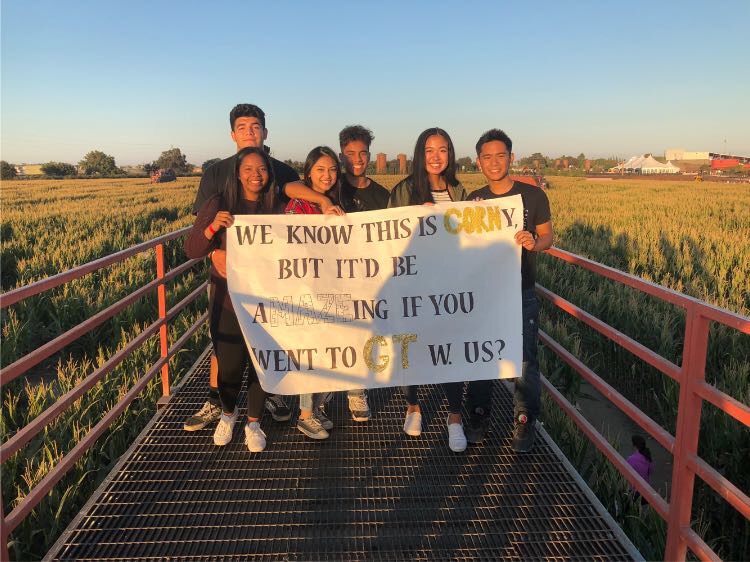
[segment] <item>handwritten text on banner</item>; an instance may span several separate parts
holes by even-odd
[[[262,386],[269,393],[292,394],[511,377],[521,376],[522,344],[520,250],[513,237],[523,224],[523,208],[520,196],[484,201],[408,207],[350,214],[343,217],[314,215],[240,215],[227,233],[228,247],[227,274],[231,298]]]

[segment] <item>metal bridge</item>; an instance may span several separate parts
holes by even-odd
[[[50,552],[47,560],[292,560],[633,560],[640,555],[545,433],[531,454],[518,454],[511,452],[512,396],[499,382],[495,418],[485,441],[458,455],[448,450],[445,426],[447,410],[440,388],[426,387],[424,400],[425,430],[420,438],[408,437],[401,430],[405,402],[397,389],[383,389],[369,392],[373,418],[365,424],[351,421],[344,393],[338,393],[329,408],[336,425],[329,440],[313,442],[296,430],[292,422],[275,423],[267,415],[262,422],[268,437],[268,448],[261,453],[250,453],[245,446],[239,421],[231,444],[219,449],[212,442],[213,427],[187,434],[181,424],[206,398],[209,360],[205,355],[167,405],[161,410]]]
[[[205,400],[208,375],[206,354],[178,388],[170,386],[169,359],[189,343],[208,316],[204,314],[171,343],[166,326],[205,291],[205,283],[167,311],[166,284],[199,263],[193,259],[166,271],[163,246],[186,235],[188,227],[104,257],[74,269],[0,295],[1,310],[141,253],[155,250],[156,279],[0,370],[0,383],[4,386],[151,292],[157,291],[159,317],[62,397],[1,444],[0,463],[5,464],[61,414],[150,338],[158,333],[162,347],[152,366],[7,515],[0,497],[0,560],[9,560],[8,539],[16,528],[155,377],[161,376],[164,405],[48,554],[49,560],[249,560],[356,560],[640,559],[636,551],[543,430],[534,452],[516,456],[510,449],[512,398],[499,382],[489,438],[460,455],[448,451],[445,434],[446,404],[433,387],[426,390],[424,432],[417,440],[402,434],[403,399],[396,388],[371,391],[373,418],[368,424],[351,422],[340,394],[330,412],[337,425],[329,441],[312,443],[287,424],[264,423],[270,445],[262,454],[249,454],[237,427],[234,442],[220,449],[212,445],[211,428],[188,435],[181,424]],[[750,427],[750,408],[704,380],[710,325],[715,322],[750,335],[750,319],[553,247],[547,254],[667,302],[685,311],[685,341],[680,366],[666,359],[544,287],[537,286],[537,294],[680,384],[675,435],[669,433],[542,330],[539,341],[577,372],[674,457],[669,502],[653,489],[556,388],[543,378],[543,389],[667,524],[665,560],[685,560],[689,548],[701,561],[719,558],[690,525],[696,476],[750,521],[750,497],[697,455],[701,408],[704,400],[746,427]]]

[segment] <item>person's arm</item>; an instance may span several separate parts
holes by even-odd
[[[215,199],[211,199],[202,206],[195,220],[193,227],[184,242],[184,250],[187,257],[193,259],[204,257],[217,247],[217,239],[215,239],[215,235],[220,228],[225,226],[228,221],[227,215],[231,218],[228,213],[218,211],[218,201]]]
[[[333,205],[330,199],[326,196],[308,187],[301,181],[295,181],[285,184],[284,189],[285,195],[291,199],[300,199],[319,205],[323,214],[343,214],[343,211],[337,206]],[[342,212],[336,212],[337,209]]]
[[[536,240],[530,231],[518,231],[515,236],[516,243],[523,246],[527,251],[540,252],[549,249],[552,245],[554,236],[553,232],[552,221],[547,222],[536,226]]]

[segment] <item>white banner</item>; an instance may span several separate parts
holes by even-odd
[[[229,292],[263,389],[271,393],[291,395],[304,393],[515,377],[520,376],[522,353],[521,278],[521,247],[514,242],[514,234],[523,227],[523,204],[520,196],[492,200],[406,207],[344,215],[238,215],[227,233],[228,248],[227,269]]]

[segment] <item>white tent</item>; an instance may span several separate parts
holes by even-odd
[[[659,162],[649,155],[640,164],[640,172],[643,174],[653,174],[670,173],[669,169],[666,165]]]
[[[627,171],[646,174],[678,173],[679,169],[670,162],[663,164],[654,159],[652,156],[640,155],[642,156],[633,156],[626,161],[614,168],[619,171]]]

